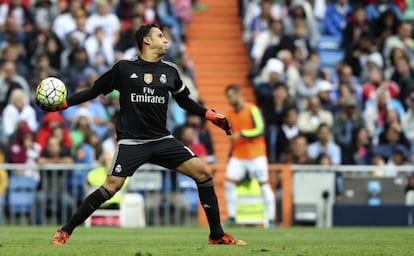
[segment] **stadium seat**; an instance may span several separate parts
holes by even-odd
[[[323,67],[333,68],[339,62],[344,58],[344,52],[342,48],[341,50],[341,39],[334,36],[322,35],[319,39],[319,40],[317,44],[317,50],[320,56],[320,65],[323,69]]]
[[[12,175],[9,179],[9,182],[7,192],[7,208],[9,213],[14,214],[27,214],[31,213],[34,200],[35,196],[36,182],[30,177],[16,175]]]

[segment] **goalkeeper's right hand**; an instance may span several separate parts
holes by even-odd
[[[64,100],[59,106],[55,107],[50,107],[43,104],[39,101],[36,98],[36,104],[43,110],[47,112],[54,112],[63,110],[69,107],[68,106],[66,99],[64,99]]]

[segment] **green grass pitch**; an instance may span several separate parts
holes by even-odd
[[[310,256],[335,256],[339,255],[362,256],[400,256],[414,255],[414,245],[413,241],[414,229],[410,228],[333,228],[329,229],[309,228],[277,228],[271,229],[249,228],[232,228],[228,230],[235,236],[248,242],[248,246],[241,247],[235,246],[220,246],[207,244],[208,229],[195,227],[185,228],[176,227],[148,228],[107,228],[100,227],[86,228],[82,227],[78,228],[65,246],[59,247],[49,245],[50,238],[56,227],[49,226],[43,227],[24,227],[2,226],[0,230],[0,256],[17,255],[31,256],[36,255],[69,255],[92,256],[96,255],[127,256],[160,256],[164,255],[203,256],[229,255],[227,256],[256,255],[264,256],[273,255]]]

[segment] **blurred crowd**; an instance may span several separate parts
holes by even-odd
[[[256,99],[262,111],[266,124],[266,137],[269,161],[273,163],[288,162],[297,164],[352,165],[380,165],[389,166],[382,175],[395,175],[395,166],[414,162],[414,71],[413,67],[414,41],[413,37],[414,11],[414,2],[402,0],[368,0],[364,1],[338,0],[327,1],[323,0],[254,0],[242,2],[242,10],[243,40],[247,47],[250,61],[250,69],[247,77],[252,80]],[[321,45],[331,48],[329,53],[335,52],[341,56],[338,62],[330,66],[325,64],[323,60],[331,57],[321,50]]]

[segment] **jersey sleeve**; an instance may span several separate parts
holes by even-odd
[[[181,77],[181,74],[177,67],[175,67],[176,77],[175,81],[174,82],[174,87],[171,92],[171,93],[173,96],[174,97],[186,97],[190,95],[190,91],[189,90],[184,84]]]
[[[116,89],[118,89],[118,84],[120,80],[120,70],[119,65],[120,67],[120,62],[117,62],[108,70],[97,79],[94,84],[94,87],[99,88],[100,91],[105,95],[106,95]]]

